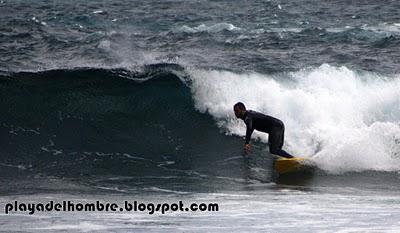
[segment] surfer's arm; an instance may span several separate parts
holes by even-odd
[[[247,127],[246,131],[245,144],[249,144],[250,142],[251,136],[254,130],[253,127],[253,122],[252,118],[248,117],[245,122]]]

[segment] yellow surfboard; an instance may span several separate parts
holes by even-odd
[[[308,163],[308,158],[306,157],[301,157],[287,158],[279,157],[275,162],[275,170],[280,174],[282,174],[294,172],[305,170],[305,169],[310,167],[310,163]]]

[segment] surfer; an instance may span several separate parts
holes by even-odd
[[[247,127],[246,133],[245,144],[244,148],[247,153],[251,150],[250,142],[251,136],[254,130],[264,132],[269,134],[269,145],[270,153],[284,157],[288,158],[292,158],[294,157],[282,149],[284,142],[284,132],[285,128],[282,121],[273,117],[251,110],[246,110],[245,104],[238,102],[233,106],[234,112],[236,117],[242,119],[245,123]]]

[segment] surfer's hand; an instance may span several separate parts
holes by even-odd
[[[248,153],[251,151],[251,147],[250,144],[245,144],[244,149],[245,152]]]

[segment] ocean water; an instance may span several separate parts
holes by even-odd
[[[398,232],[400,228],[400,46],[400,1],[317,1],[311,0],[289,1],[180,1],[176,0],[162,1],[34,1],[4,0],[0,3],[0,224],[3,232],[328,232]],[[253,149],[249,157],[243,154],[245,125],[234,117],[231,106],[240,100],[250,108],[279,118],[285,123],[286,131],[284,149],[297,156],[309,156],[316,167],[314,172],[279,176],[273,170],[274,157],[268,151],[268,135],[255,132],[253,136]],[[16,200],[35,203],[66,200],[122,202],[127,199],[148,202],[210,202],[219,204],[219,212],[171,212],[154,214],[118,212],[74,212],[4,213],[5,205]]]

